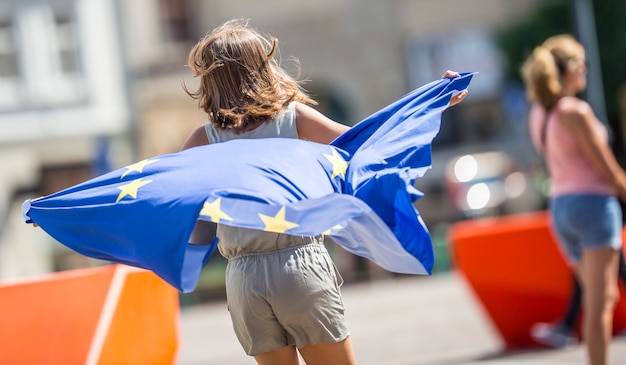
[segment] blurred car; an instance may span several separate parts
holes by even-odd
[[[524,171],[513,157],[503,151],[487,151],[478,153],[465,154],[453,158],[446,164],[444,173],[445,185],[453,207],[464,217],[473,217],[517,213],[539,209],[543,203],[544,198],[535,183],[536,175],[531,171]]]

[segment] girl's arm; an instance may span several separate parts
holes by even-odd
[[[209,143],[205,130],[203,125],[195,129],[188,137],[184,143],[181,149],[182,150],[197,146],[210,144]]]
[[[327,144],[331,142],[341,134],[350,128],[350,127],[334,121],[324,115],[311,107],[297,102],[296,107],[296,120],[297,130],[299,138],[316,142]],[[456,105],[462,101],[467,94],[467,89],[451,98],[450,102],[450,106]],[[441,78],[453,78],[458,76],[458,72],[447,70]]]
[[[341,134],[351,128],[332,120],[310,106],[300,103],[296,103],[296,125],[299,138],[319,143],[328,144]]]

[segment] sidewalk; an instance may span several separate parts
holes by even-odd
[[[405,277],[398,279],[387,279],[364,284],[346,285],[343,290],[346,313],[351,329],[354,347],[360,365],[408,365],[437,364],[446,365],[461,364],[512,365],[531,364],[538,365],[585,364],[585,349],[581,346],[558,350],[535,349],[513,353],[502,353],[503,344],[463,279],[455,271],[428,277]],[[223,364],[228,365],[255,364],[254,360],[246,356],[234,336],[225,302],[221,301],[184,308],[181,317],[181,346],[178,365],[201,365]],[[612,342],[609,365],[626,365],[626,337],[620,337]]]

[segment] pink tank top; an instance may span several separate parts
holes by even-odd
[[[574,135],[560,123],[557,110],[564,103],[577,101],[574,97],[564,97],[557,104],[546,121],[544,108],[535,104],[530,111],[529,121],[530,135],[537,150],[543,154],[550,176],[550,195],[554,197],[569,194],[589,193],[615,196],[617,192],[613,185],[609,183],[600,176],[583,153]],[[608,134],[606,128],[600,121],[596,121],[594,131],[599,136],[601,140],[608,144]],[[545,148],[542,140],[543,126],[547,121],[547,128],[545,135]]]

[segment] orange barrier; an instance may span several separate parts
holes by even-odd
[[[175,289],[151,272],[122,265],[111,265],[101,267],[60,272],[29,279],[0,283],[0,364],[39,365],[43,364],[86,365],[154,364],[161,365],[174,365],[179,341],[178,319],[179,315],[178,294]]]
[[[535,212],[516,215],[472,220],[455,223],[449,231],[453,263],[465,278],[505,342],[507,349],[517,349],[537,346],[530,336],[530,328],[535,322],[555,322],[565,311],[571,291],[571,272],[550,233],[547,212]],[[614,331],[619,332],[626,329],[626,291],[620,285],[620,299],[615,310]]]

